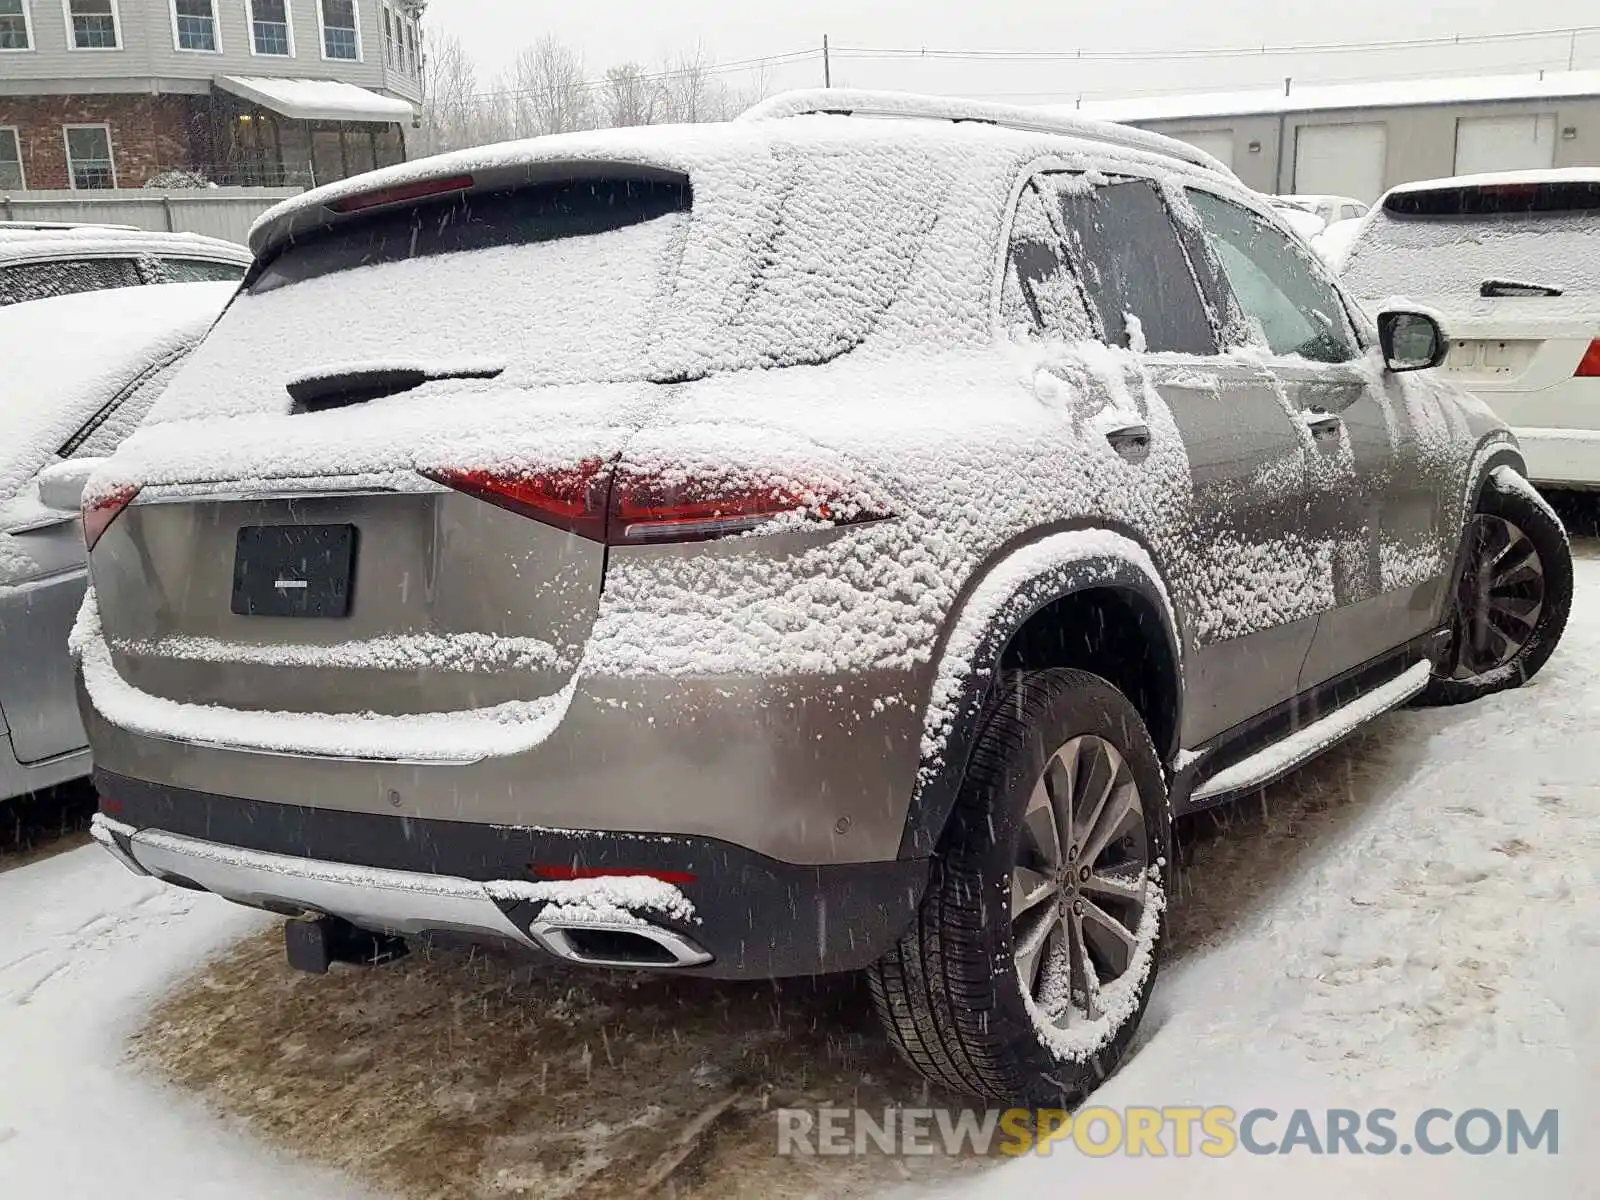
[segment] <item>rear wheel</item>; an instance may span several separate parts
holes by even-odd
[[[909,1062],[939,1087],[985,1099],[1038,1105],[1073,1104],[1117,1068],[1155,985],[1157,947],[1162,934],[1169,817],[1164,783],[1156,754],[1137,710],[1105,680],[1082,671],[1054,669],[1008,675],[1003,700],[987,715],[914,927],[869,973],[874,1001],[890,1038]]]
[[[1452,604],[1449,648],[1419,700],[1422,704],[1449,705],[1473,700],[1520,685],[1539,671],[1554,651],[1565,628],[1572,600],[1573,576],[1568,538],[1558,518],[1525,480],[1507,468],[1498,468],[1487,483],[1465,532],[1465,562]]]

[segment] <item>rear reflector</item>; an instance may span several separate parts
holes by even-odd
[[[685,871],[565,866],[533,864],[531,869],[544,879],[550,881],[568,881],[607,878],[644,877],[675,885],[694,883],[697,877],[694,873]]]
[[[472,175],[459,175],[415,182],[358,194],[333,201],[327,206],[336,212],[351,213],[469,190],[474,182]]]
[[[1575,377],[1590,378],[1600,377],[1600,339],[1595,339],[1591,343],[1575,373]]]
[[[105,531],[136,496],[140,490],[138,486],[127,485],[84,502],[82,509],[82,526],[86,548],[92,550]]]
[[[753,530],[786,516],[804,524],[848,525],[884,519],[888,514],[862,503],[860,498],[833,484],[758,484],[691,477],[679,473],[643,474],[614,470],[593,458],[571,468],[519,475],[489,470],[447,469],[424,472],[431,479],[487,502],[578,535],[613,546],[704,540]]]

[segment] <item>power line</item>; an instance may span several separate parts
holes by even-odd
[[[1186,86],[1130,91],[1115,89],[1087,90],[1069,88],[1032,91],[977,92],[964,90],[961,95],[975,99],[1017,99],[1064,98],[1063,102],[1078,100],[1130,100],[1205,93],[1222,89],[1191,85]],[[1483,68],[1462,68],[1448,71],[1387,72],[1377,75],[1326,77],[1295,79],[1296,87],[1313,87],[1437,78],[1470,78],[1483,73]],[[1551,66],[1554,57],[1499,65],[1493,70],[1511,73],[1565,69]],[[1281,85],[1260,84],[1227,89],[1231,91],[1276,90],[1281,92]]]
[[[834,56],[861,59],[936,59],[970,61],[1023,62],[1097,61],[1110,62],[1150,62],[1349,53],[1496,44],[1557,38],[1570,39],[1600,32],[1600,26],[1591,25],[1485,34],[1462,34],[1400,39],[1214,47],[1198,47],[1140,50],[973,50],[969,49],[836,46],[831,49]]]

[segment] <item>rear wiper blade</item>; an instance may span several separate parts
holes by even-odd
[[[425,383],[461,379],[492,379],[503,373],[503,366],[429,369],[411,367],[381,367],[348,369],[315,374],[291,381],[285,386],[294,404],[293,413],[310,413],[351,406],[416,389]]]
[[[1484,280],[1480,287],[1480,296],[1485,298],[1502,297],[1558,297],[1563,294],[1561,289],[1535,283],[1498,279]]]

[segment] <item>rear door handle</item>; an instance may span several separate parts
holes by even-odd
[[[1337,438],[1342,427],[1342,419],[1338,415],[1321,408],[1310,408],[1302,412],[1302,419],[1315,439]]]
[[[1145,423],[1132,423],[1106,430],[1104,435],[1111,446],[1118,454],[1131,461],[1141,461],[1148,455],[1150,447],[1150,430]]]

